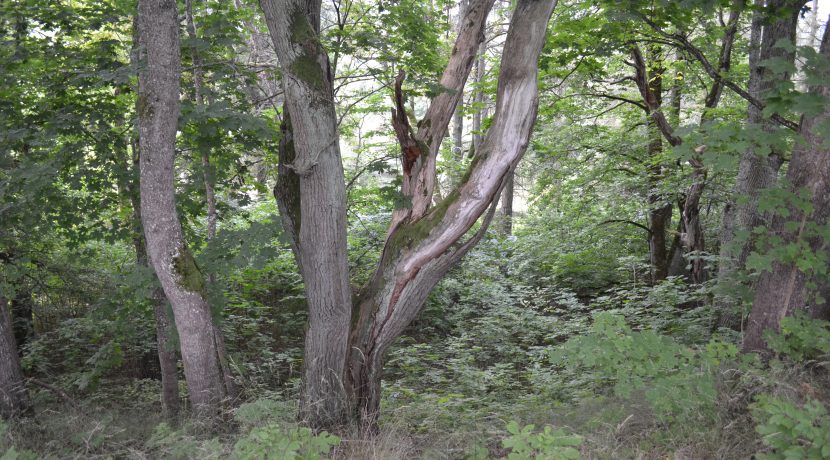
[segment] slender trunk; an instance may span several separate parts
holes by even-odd
[[[764,190],[775,186],[782,161],[782,151],[771,145],[772,149],[767,156],[758,155],[754,148],[749,148],[740,159],[737,178],[732,196],[743,198],[730,200],[725,207],[722,221],[720,262],[718,280],[723,285],[734,283],[735,274],[745,268],[746,260],[754,245],[751,239],[735,239],[739,233],[747,233],[763,222],[763,216],[757,211],[759,194]],[[763,98],[766,92],[776,87],[780,82],[789,79],[788,75],[773,77],[772,72],[762,64],[770,59],[777,58],[793,63],[795,55],[791,51],[774,46],[781,40],[795,41],[798,14],[805,1],[781,0],[770,0],[766,6],[767,16],[760,10],[755,12],[751,26],[749,63],[750,73],[748,88],[749,94],[757,99]],[[776,125],[763,115],[760,109],[752,104],[748,104],[748,122],[767,133],[775,133]],[[728,314],[724,318],[724,325],[735,324],[736,318]],[[764,5],[762,0],[756,0],[756,6]]]
[[[149,258],[167,297],[171,304],[179,337],[186,381],[195,416],[209,424],[218,420],[225,395],[225,389],[214,339],[211,311],[207,302],[204,278],[185,242],[175,205],[174,168],[176,134],[179,111],[180,69],[180,54],[176,2],[157,0],[140,0],[139,5],[139,25],[146,63],[139,73],[138,117],[139,124],[141,215]]]
[[[200,150],[206,205],[207,203],[207,240],[211,241],[216,235],[217,221],[217,213],[214,183],[215,178],[210,161],[210,148],[206,146],[200,146]],[[232,400],[236,400],[239,395],[239,389],[231,374],[223,334],[218,325],[214,322],[213,330],[215,347],[217,351],[217,356],[222,372],[226,395]],[[193,67],[194,97],[197,108],[203,107],[205,103],[204,88],[204,77],[202,60],[197,50],[194,46],[191,50],[191,58]],[[186,0],[185,4],[186,10],[186,27],[189,38],[195,41],[197,37],[193,13],[193,0]],[[215,283],[215,277],[212,273],[207,275],[207,281],[210,286]]]
[[[512,235],[513,223],[513,206],[514,192],[515,172],[511,172],[506,181],[501,197],[501,216],[500,229],[502,234],[506,236]]]
[[[544,43],[546,27],[556,1],[519,0],[513,15],[504,48],[500,74],[496,113],[493,125],[488,131],[464,182],[441,202],[416,221],[402,221],[390,231],[377,271],[359,298],[357,319],[352,332],[351,386],[355,395],[358,413],[369,427],[375,426],[381,398],[380,388],[385,354],[394,341],[420,312],[430,291],[447,272],[484,234],[497,208],[499,195],[526,148],[536,115],[537,93],[536,80],[538,56]],[[465,241],[461,242],[462,238],[485,211],[486,215],[480,229]],[[400,126],[395,127],[405,156],[411,143],[402,136]],[[397,84],[398,110],[402,111],[399,80]]]
[[[464,152],[463,149],[463,127],[464,121],[463,112],[463,108],[460,104],[456,109],[453,118],[453,155],[456,160],[460,161],[463,157]]]
[[[5,298],[0,297],[0,417],[7,419],[26,412],[30,407],[30,401],[26,390],[13,331],[13,327]]]
[[[485,102],[485,97],[484,92],[480,87],[482,85],[486,69],[486,63],[485,59],[486,49],[486,39],[479,45],[478,58],[475,65],[475,81],[479,88],[476,89],[474,96],[474,105],[472,125],[472,146],[470,150],[470,156],[473,156],[480,148],[482,136],[482,122],[485,115],[485,110],[482,106]]]
[[[708,277],[704,258],[705,246],[704,232],[700,217],[700,203],[706,183],[708,173],[701,156],[702,148],[698,148],[689,162],[692,168],[692,184],[687,188],[685,201],[681,214],[684,224],[684,246],[690,255],[691,269],[691,282],[698,284],[703,283]],[[717,69],[718,73],[727,73],[731,66],[731,59],[732,51],[742,7],[741,2],[736,2],[730,13],[721,43]],[[704,104],[704,111],[701,117],[701,126],[705,125],[711,120],[713,111],[719,104],[723,91],[724,86],[721,80],[715,80],[707,94]]]
[[[156,327],[157,353],[161,378],[161,395],[162,408],[165,418],[172,420],[176,419],[179,413],[180,405],[178,377],[178,360],[176,347],[171,339],[174,333],[174,326],[167,299],[160,285],[152,291],[151,300],[153,304],[154,318]],[[129,172],[130,180],[119,184],[120,193],[128,195],[132,209],[131,215],[133,235],[133,242],[137,264],[143,267],[152,268],[148,259],[145,239],[141,218],[141,205],[139,175],[140,163],[140,153],[138,147],[138,141],[133,135],[128,141],[132,151],[132,167],[125,154],[124,170]],[[133,25],[133,48],[130,55],[131,61],[135,62],[139,61],[140,36],[137,17]]]
[[[768,331],[775,331],[779,329],[781,319],[799,309],[812,305],[814,310],[826,309],[827,298],[819,301],[808,286],[812,276],[827,276],[827,241],[822,237],[820,229],[826,226],[830,212],[830,151],[827,147],[827,133],[822,129],[830,119],[830,108],[816,116],[805,116],[802,120],[800,132],[804,140],[796,145],[787,172],[787,180],[790,192],[796,195],[805,192],[812,207],[812,212],[805,211],[803,206],[790,206],[788,216],[777,215],[772,219],[771,231],[783,240],[778,245],[796,247],[802,252],[795,257],[784,258],[773,263],[771,270],[763,272],[757,281],[755,297],[744,337],[743,346],[744,351],[765,351],[767,346],[764,334]],[[830,28],[824,34],[821,46],[821,55],[830,60]],[[810,92],[820,99],[830,98],[830,86],[812,87]],[[830,72],[825,71],[824,80],[830,76]]]
[[[174,419],[179,415],[179,397],[177,359],[176,348],[172,339],[174,333],[171,315],[166,297],[162,288],[158,286],[152,292],[151,299],[153,306],[156,327],[157,351],[161,374],[161,401],[165,418]],[[138,265],[149,268],[145,242],[141,226],[140,209],[140,203],[137,194],[132,193],[133,211],[133,224],[136,231],[133,241]]]
[[[18,349],[22,350],[24,346],[28,343],[33,336],[34,332],[33,315],[33,302],[31,290],[25,286],[20,287],[11,303],[12,328]]]
[[[649,239],[649,249],[653,283],[667,278],[670,260],[673,255],[666,250],[666,232],[671,220],[673,207],[667,196],[659,190],[665,174],[663,162],[659,159],[663,156],[663,136],[667,137],[671,145],[677,145],[681,142],[672,133],[672,129],[662,109],[662,78],[665,70],[662,65],[659,46],[651,46],[648,58],[653,62],[649,66],[641,50],[635,45],[630,49],[635,73],[634,79],[641,94],[647,118],[647,135],[649,140],[647,148],[648,167]]]

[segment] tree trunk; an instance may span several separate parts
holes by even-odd
[[[358,413],[370,428],[376,423],[380,402],[380,385],[385,353],[394,341],[419,313],[429,292],[456,262],[481,239],[496,210],[500,193],[526,148],[536,115],[537,95],[536,79],[538,57],[545,40],[546,26],[556,2],[550,1],[520,0],[516,7],[504,47],[494,122],[484,139],[465,180],[440,203],[415,220],[405,220],[392,227],[383,251],[380,264],[373,278],[360,296],[358,317],[352,333],[351,385],[355,394]],[[460,240],[489,207],[481,228],[464,242]],[[400,126],[396,126],[405,156],[411,144],[400,135]],[[492,5],[472,2],[471,9]],[[400,94],[400,78],[396,88]],[[399,102],[398,111],[404,110]]]
[[[291,239],[306,286],[310,317],[306,348],[303,414],[315,426],[325,426],[349,416],[348,408],[371,427],[377,420],[383,357],[390,344],[417,315],[432,287],[482,236],[494,214],[499,193],[525,149],[536,114],[536,67],[554,1],[520,0],[505,46],[496,119],[463,183],[433,208],[436,156],[471,70],[493,0],[472,0],[440,84],[448,90],[434,97],[416,133],[409,125],[402,90],[403,72],[396,81],[396,109],[392,119],[403,154],[403,193],[412,206],[395,211],[377,272],[361,294],[350,337],[351,303],[345,259],[345,207],[342,172],[326,54],[319,43],[319,2],[300,2],[296,0],[262,0],[262,7],[283,68],[287,113],[281,149],[280,177],[276,190],[284,226]],[[465,242],[460,241],[486,209],[490,209],[480,230]],[[343,358],[351,350],[347,374]]]
[[[351,299],[346,242],[346,195],[333,97],[332,80],[327,56],[319,40],[320,24],[320,0],[262,0],[261,5],[284,75],[282,81],[286,99],[283,130],[284,134],[280,149],[280,173],[275,191],[284,228],[291,241],[300,271],[304,279],[309,318],[304,357],[304,383],[299,416],[312,426],[325,427],[340,424],[348,419],[349,407],[343,382],[348,345],[348,326],[351,316]]]
[[[157,347],[157,353],[161,378],[161,400],[164,417],[170,420],[176,419],[179,413],[180,405],[178,377],[178,360],[176,347],[171,339],[174,333],[173,327],[172,314],[169,310],[168,302],[163,290],[160,285],[152,291],[151,300],[153,306],[156,329]],[[131,164],[125,151],[125,161],[123,167],[129,180],[119,183],[120,192],[128,197],[132,206],[131,223],[133,234],[133,243],[135,251],[137,266],[152,268],[147,253],[146,243],[141,219],[140,174],[140,153],[138,147],[138,140],[132,135],[128,142],[132,150]],[[136,17],[133,26],[133,48],[130,55],[131,62],[136,63],[140,60],[138,55],[140,48],[140,33]]]
[[[826,239],[822,238],[820,229],[826,225],[830,211],[830,151],[827,147],[828,135],[823,128],[830,119],[830,109],[826,108],[822,114],[803,117],[800,129],[803,142],[797,143],[792,156],[787,174],[788,190],[794,194],[805,193],[813,209],[809,212],[802,206],[789,206],[789,216],[775,215],[770,227],[772,233],[782,238],[778,246],[797,247],[799,252],[796,256],[774,262],[770,271],[763,272],[757,281],[755,297],[744,337],[743,346],[744,351],[763,351],[767,349],[764,333],[769,330],[777,332],[782,318],[809,305],[827,304],[827,298],[820,302],[806,289],[812,275],[824,276],[826,284],[828,251]],[[821,53],[825,59],[830,59],[830,29],[827,29],[822,40]],[[810,88],[817,99],[830,99],[830,86]],[[825,70],[823,80],[830,76],[830,72]],[[794,223],[797,230],[791,231]]]
[[[149,258],[167,297],[171,303],[180,342],[184,370],[194,414],[197,418],[210,423],[218,420],[225,395],[221,369],[218,361],[210,307],[207,303],[204,278],[185,242],[175,204],[174,171],[175,143],[179,111],[180,61],[177,8],[175,2],[159,0],[140,0],[139,5],[139,28],[146,55],[146,65],[139,73],[138,115],[139,123],[141,215]]]
[[[34,332],[33,315],[33,302],[31,290],[25,286],[20,286],[11,303],[11,308],[12,326],[16,343],[19,351],[28,343],[33,336]]]
[[[500,230],[503,235],[508,236],[512,235],[513,223],[513,204],[514,196],[515,174],[514,170],[508,177],[501,195],[501,215]]]
[[[482,136],[482,122],[486,112],[481,106],[485,103],[485,98],[484,91],[479,87],[483,84],[486,68],[486,62],[485,58],[486,50],[486,40],[482,40],[479,48],[477,61],[475,65],[475,81],[479,86],[476,90],[474,96],[474,106],[472,124],[471,128],[472,132],[472,145],[470,151],[470,156],[473,156],[480,148]]]
[[[782,163],[782,153],[775,146],[766,157],[758,155],[752,147],[741,156],[735,187],[731,196],[746,198],[741,200],[730,200],[725,207],[722,220],[720,262],[718,277],[719,284],[726,286],[734,282],[735,274],[745,268],[746,260],[754,245],[751,239],[735,237],[740,233],[747,233],[763,222],[763,216],[757,211],[759,194],[764,190],[773,187],[777,181],[778,171]],[[798,14],[805,1],[801,0],[770,0],[766,7],[767,15],[757,10],[752,19],[749,57],[750,73],[748,93],[756,99],[761,99],[765,92],[787,79],[788,75],[773,77],[772,72],[762,64],[769,59],[780,58],[792,63],[794,59],[794,53],[774,46],[781,39],[795,43]],[[762,114],[761,110],[753,104],[748,104],[748,122],[768,133],[774,132],[777,126]],[[737,321],[734,315],[725,312],[722,321],[722,325],[734,325]],[[764,5],[762,0],[756,0],[756,6]]]
[[[6,299],[0,296],[0,417],[7,419],[25,412],[30,408],[30,403],[19,361],[19,356],[15,342],[12,321],[9,313]]]

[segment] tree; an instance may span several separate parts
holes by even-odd
[[[433,207],[436,156],[474,62],[492,0],[471,1],[448,63],[440,81],[443,91],[433,98],[416,131],[410,126],[404,103],[402,70],[396,80],[393,124],[402,152],[403,175],[401,192],[408,206],[395,210],[378,268],[358,297],[353,313],[345,253],[345,205],[343,179],[328,58],[319,40],[320,1],[264,0],[261,5],[281,64],[286,101],[286,120],[280,154],[280,177],[275,190],[285,228],[291,239],[305,284],[309,309],[309,326],[306,341],[302,415],[311,425],[322,426],[338,423],[357,415],[371,427],[376,423],[380,400],[380,384],[386,350],[420,312],[428,293],[445,274],[482,237],[495,212],[497,200],[507,178],[525,151],[536,115],[537,61],[545,41],[546,27],[556,2],[524,0],[517,4],[504,46],[494,121],[480,147],[475,160],[459,186]],[[480,228],[464,241],[464,236],[489,208]]]
[[[830,86],[826,83],[830,73],[827,69],[827,64],[830,60],[830,28],[826,28],[822,39],[820,53],[825,60],[819,74],[810,78],[815,84],[810,89],[810,95],[824,104],[816,113],[806,114],[801,121],[799,133],[803,139],[795,146],[786,176],[789,191],[793,197],[787,211],[777,213],[770,226],[770,234],[781,240],[776,242],[776,247],[782,256],[773,262],[771,267],[760,275],[755,290],[755,296],[743,341],[743,351],[764,351],[767,347],[764,335],[767,331],[777,331],[782,318],[810,305],[815,306],[814,313],[827,308],[828,299],[822,298],[826,292],[816,292],[817,284],[826,286],[828,258],[826,231],[822,230],[830,216],[830,151],[826,127],[830,121],[830,106],[826,105],[830,97]]]
[[[23,377],[13,330],[12,320],[8,310],[8,301],[0,296],[0,417],[7,419],[24,412],[29,408],[30,404]]]
[[[796,55],[787,46],[778,46],[782,40],[791,44],[795,42],[798,15],[806,0],[771,0],[764,6],[764,1],[756,0],[755,5],[757,9],[752,20],[749,57],[750,75],[747,91],[741,95],[751,100],[748,106],[748,121],[752,127],[761,131],[758,136],[762,145],[748,149],[741,155],[733,196],[746,199],[727,202],[722,219],[720,262],[718,276],[719,283],[724,284],[732,283],[737,272],[745,268],[747,258],[753,247],[751,238],[735,238],[742,233],[746,234],[762,222],[762,214],[757,210],[760,191],[773,187],[777,181],[779,168],[783,162],[783,148],[780,142],[764,140],[781,136],[776,132],[782,121],[781,115],[764,116],[762,99],[782,81],[790,80],[788,74],[776,76],[768,66],[770,60],[781,59],[792,64]],[[737,323],[735,315],[725,314],[721,322],[726,325]],[[769,149],[766,156],[758,152]]]
[[[185,376],[194,412],[197,418],[210,421],[219,416],[221,404],[225,397],[225,388],[220,364],[211,311],[208,304],[204,278],[185,242],[175,203],[174,174],[175,143],[179,110],[180,70],[180,54],[178,30],[178,14],[175,2],[156,0],[140,0],[138,12],[138,24],[146,61],[139,72],[138,112],[139,127],[141,216],[149,258],[173,310],[174,318],[179,337]]]

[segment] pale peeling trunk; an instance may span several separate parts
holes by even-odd
[[[447,131],[449,122],[462,97],[465,84],[476,58],[478,47],[483,40],[486,20],[495,0],[474,0],[467,4],[465,16],[458,29],[458,35],[448,63],[439,82],[440,86],[447,89],[433,98],[424,117],[418,124],[416,131],[411,128],[404,114],[403,100],[397,102],[397,112],[393,111],[393,121],[403,152],[403,180],[401,191],[405,199],[409,200],[409,206],[394,210],[390,229],[394,229],[400,222],[417,220],[424,215],[432,204],[436,180],[436,168],[438,152]]]
[[[185,243],[175,205],[174,170],[175,146],[179,105],[180,53],[176,2],[162,0],[140,0],[139,5],[139,27],[147,61],[139,73],[138,115],[139,119],[141,215],[149,258],[172,308],[179,337],[185,376],[194,413],[197,418],[210,423],[218,419],[225,393],[213,335],[213,324],[210,308],[206,300],[204,279]]]
[[[762,191],[775,186],[782,161],[782,152],[774,150],[764,157],[757,154],[751,147],[741,156],[735,187],[731,196],[745,198],[729,200],[725,208],[722,220],[720,262],[718,280],[725,285],[733,284],[736,272],[745,269],[746,260],[753,247],[752,240],[737,241],[734,237],[740,232],[746,232],[763,223],[763,216],[757,211],[759,195]],[[765,92],[787,79],[787,75],[773,77],[771,72],[762,65],[764,61],[774,58],[781,58],[793,63],[795,54],[774,46],[779,40],[784,39],[795,42],[797,18],[804,1],[782,0],[769,0],[766,10],[773,13],[767,17],[756,11],[752,21],[750,44],[750,75],[748,87],[749,94],[757,99],[763,98]],[[748,104],[748,122],[767,132],[774,132],[776,124],[763,116],[760,109],[753,104]],[[737,320],[734,314],[725,313],[721,324],[734,327]]]
[[[349,418],[348,400],[343,384],[348,346],[348,326],[351,316],[351,292],[348,267],[346,237],[346,196],[328,57],[319,40],[320,2],[313,0],[263,0],[261,4],[283,73],[282,81],[286,100],[285,109],[284,135],[280,150],[280,177],[275,191],[285,232],[289,235],[304,282],[309,314],[304,356],[304,379],[300,417],[310,424],[319,427],[338,425]]]
[[[210,149],[203,146],[200,150],[203,179],[205,190],[205,198],[207,206],[207,240],[211,241],[216,235],[217,221],[217,213],[215,191],[215,175],[210,162]],[[232,400],[237,400],[240,391],[232,376],[227,356],[226,348],[222,332],[218,325],[214,321],[214,340],[218,358],[222,372],[226,395]],[[205,105],[204,87],[204,72],[201,57],[195,47],[190,50],[193,67],[194,94],[196,105],[199,109]],[[197,39],[195,23],[193,13],[193,0],[185,0],[187,31],[189,38],[193,40]],[[208,274],[207,281],[211,284],[216,283],[214,274]]]
[[[798,244],[818,256],[818,260],[826,259],[828,255],[827,243],[820,235],[819,229],[826,225],[830,214],[830,151],[827,147],[828,133],[821,130],[830,119],[830,108],[826,107],[824,113],[815,116],[803,118],[800,130],[803,142],[797,143],[790,162],[787,177],[790,192],[796,194],[805,191],[814,209],[809,213],[798,207],[790,207],[788,216],[775,215],[770,227],[771,231],[782,238],[781,245]],[[807,289],[812,274],[800,270],[795,261],[773,263],[772,270],[763,272],[757,281],[754,301],[745,332],[743,344],[744,351],[765,351],[767,346],[764,334],[768,331],[778,331],[782,319],[796,310],[808,307],[820,311],[826,308],[827,298],[820,303],[812,289]],[[830,28],[824,34],[821,46],[821,53],[825,59],[830,59]],[[811,87],[811,93],[822,99],[830,98],[830,86]],[[794,231],[787,227],[794,222],[797,227]],[[825,71],[825,79],[830,76],[830,72]]]
[[[375,426],[381,398],[381,381],[384,357],[391,344],[418,315],[429,293],[448,271],[483,235],[496,210],[499,195],[506,181],[526,149],[536,116],[537,100],[537,61],[545,40],[547,24],[556,1],[520,0],[514,13],[504,47],[494,121],[463,182],[443,200],[419,218],[394,224],[384,248],[380,264],[373,278],[360,298],[358,319],[352,334],[351,383],[360,416],[369,427]],[[481,228],[466,240],[462,239],[489,207]],[[452,106],[445,108],[447,118],[452,112]],[[402,143],[403,154],[407,155],[406,144]],[[476,8],[476,3],[472,2],[471,9]]]
[[[30,407],[30,401],[25,386],[25,382],[20,365],[17,347],[15,341],[12,322],[8,307],[6,298],[0,296],[0,417],[8,419],[26,412]]]

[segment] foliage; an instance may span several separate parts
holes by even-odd
[[[771,349],[777,353],[787,356],[794,361],[801,362],[809,360],[824,359],[830,355],[830,322],[821,320],[812,319],[802,312],[798,312],[796,315],[784,318],[781,322],[779,334],[769,334],[767,340]]]
[[[507,458],[513,460],[526,459],[530,458],[552,460],[577,459],[581,456],[576,448],[582,443],[582,439],[577,436],[568,435],[561,429],[554,430],[551,426],[545,426],[542,432],[534,432],[536,426],[532,425],[521,427],[513,420],[506,425],[509,436],[502,440],[503,447],[511,449]]]
[[[830,416],[822,402],[815,400],[810,400],[800,407],[785,400],[768,396],[761,396],[753,406],[753,415],[760,422],[756,429],[762,437],[764,444],[773,450],[760,452],[756,456],[760,459],[816,459],[830,457]]]
[[[234,455],[241,459],[292,459],[315,460],[324,458],[331,448],[340,444],[340,439],[324,431],[315,435],[310,428],[301,427],[286,429],[277,424],[271,424],[255,428],[246,436],[237,441],[234,448]]]
[[[713,411],[716,397],[715,372],[722,361],[736,357],[737,349],[734,345],[717,341],[710,342],[703,349],[695,350],[649,330],[632,331],[622,317],[607,313],[600,313],[595,316],[591,332],[571,339],[560,348],[550,351],[551,364],[562,366],[569,374],[596,391],[610,388],[617,397],[628,398],[642,391],[658,417],[668,420],[694,418],[702,412]]]

